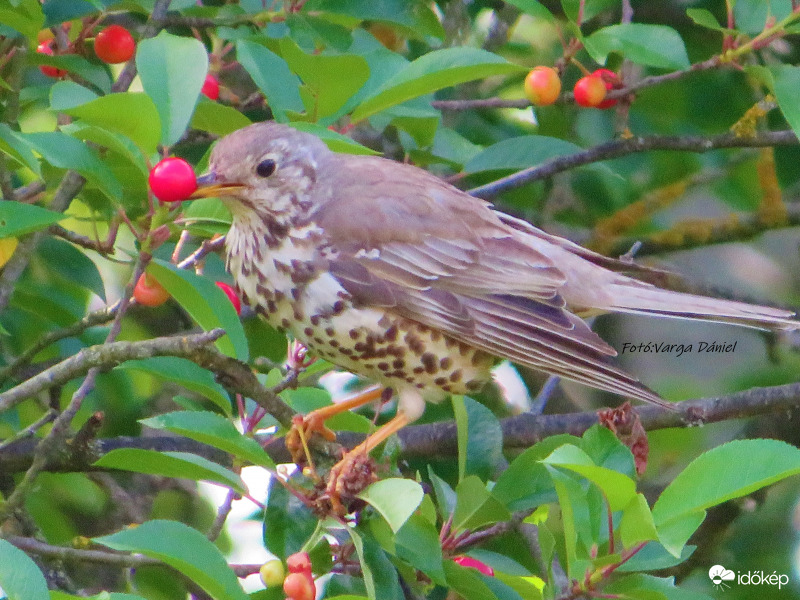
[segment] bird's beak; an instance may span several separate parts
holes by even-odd
[[[195,199],[211,197],[221,197],[234,195],[239,191],[245,188],[244,184],[232,182],[217,182],[215,172],[208,172],[196,178],[198,188],[191,194],[190,199]]]

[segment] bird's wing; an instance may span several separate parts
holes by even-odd
[[[331,182],[336,188],[312,215],[331,241],[327,260],[331,272],[358,304],[383,307],[399,315],[437,329],[448,336],[503,358],[599,388],[662,405],[660,397],[607,360],[617,353],[566,307],[558,289],[565,283],[565,274],[547,257],[519,240],[517,232],[503,225],[487,203],[470,196],[417,169],[394,164],[383,170],[381,159],[365,159],[341,168]],[[361,164],[357,171],[347,171],[354,164]]]

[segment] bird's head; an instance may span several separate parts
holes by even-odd
[[[331,153],[326,145],[316,136],[273,122],[263,122],[251,125],[232,133],[217,142],[211,153],[208,172],[198,177],[198,187],[191,198],[218,197],[229,207],[235,218],[239,215],[265,214],[277,216],[308,210],[310,201],[308,192],[316,182],[318,165]]]

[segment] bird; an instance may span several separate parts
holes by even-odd
[[[451,185],[422,168],[377,156],[335,153],[317,136],[272,121],[251,124],[218,140],[210,153],[208,171],[198,178],[198,189],[191,198],[218,197],[229,208],[233,220],[225,240],[225,262],[241,299],[275,327],[283,329],[319,357],[392,391],[397,401],[397,415],[346,455],[329,475],[327,492],[337,513],[347,510],[337,497],[345,485],[339,480],[356,459],[423,414],[425,402],[440,402],[451,394],[475,394],[490,380],[492,368],[503,359],[626,397],[672,409],[674,405],[611,362],[617,351],[592,330],[583,317],[612,312],[719,321],[768,330],[800,329],[792,311],[662,289],[644,280],[648,268],[601,255],[545,231]],[[324,420],[336,412],[377,399],[383,392],[373,393],[308,414],[300,433],[325,432]]]

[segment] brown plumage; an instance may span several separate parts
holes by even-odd
[[[409,421],[420,415],[423,399],[438,401],[448,392],[462,393],[474,390],[487,380],[495,356],[628,397],[668,406],[658,395],[608,361],[617,352],[592,331],[578,315],[605,312],[622,312],[729,322],[763,329],[788,330],[800,327],[789,311],[668,291],[621,273],[642,268],[604,257],[493,209],[491,204],[468,195],[419,168],[375,157],[334,154],[317,137],[274,123],[258,123],[225,137],[212,150],[209,173],[197,195],[219,195],[232,211],[233,223],[227,239],[228,266],[243,298],[275,325],[289,330],[317,354],[395,390]]]

